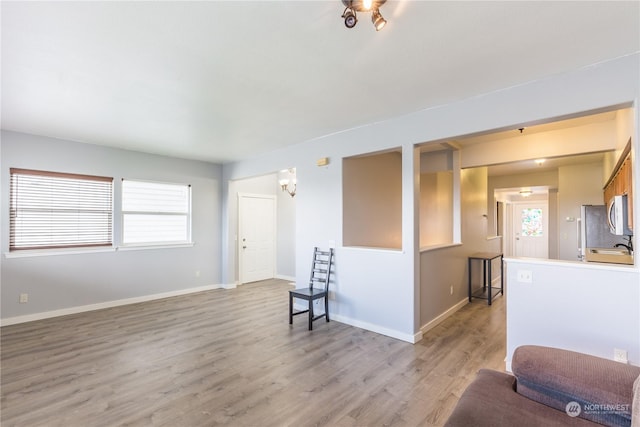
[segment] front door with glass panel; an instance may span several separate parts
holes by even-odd
[[[514,256],[519,257],[548,258],[548,203],[545,201],[535,201],[537,202],[516,203],[512,204],[513,213],[512,217],[513,221],[513,242]]]

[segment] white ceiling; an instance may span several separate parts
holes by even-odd
[[[356,28],[346,29],[340,17],[344,8],[339,0],[325,1],[98,2],[2,2],[2,128],[17,131],[174,156],[218,162],[234,161],[336,132],[552,75],[640,50],[640,2],[582,1],[496,1],[388,1],[380,10],[389,23],[380,33],[373,29],[368,16],[361,16]]]

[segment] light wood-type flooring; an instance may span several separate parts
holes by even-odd
[[[288,283],[277,279],[240,286],[233,290],[217,290],[16,325],[1,327],[1,427],[19,426],[76,427],[113,426],[419,426],[442,425],[464,389],[479,368],[504,369],[505,345],[505,298],[498,298],[491,307],[481,300],[470,303],[426,334],[423,340],[414,345],[334,321],[316,320],[313,331],[308,331],[305,314],[294,318],[294,326],[288,325]]]

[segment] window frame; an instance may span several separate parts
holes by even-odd
[[[77,251],[110,250],[114,249],[114,178],[112,177],[21,168],[10,168],[9,191],[9,239],[8,244],[9,254],[50,253],[63,253]],[[108,238],[101,241],[89,242],[76,241],[66,242],[59,238],[47,244],[46,239],[30,244],[17,244],[18,234],[16,221],[19,212],[26,210],[48,212],[75,212],[80,214],[92,211],[106,215],[107,219],[103,222],[97,221],[93,231],[96,235],[100,235],[100,227],[106,227],[104,232]],[[53,188],[59,191],[57,199],[52,200],[52,202],[58,201],[58,206],[29,206],[29,202],[33,203],[33,199],[39,195],[35,192],[20,200],[15,193],[19,184],[19,176],[43,177],[42,185],[49,184],[48,190],[54,182],[47,182],[46,178],[75,180],[81,182],[85,181],[87,186],[91,183],[108,183],[108,190],[95,190],[94,195],[108,198],[101,201],[97,198],[98,204],[105,204],[108,208],[97,208],[89,209],[86,205],[78,204],[63,208],[64,196],[61,192],[72,185],[61,183]],[[69,232],[72,228],[69,224],[64,228],[63,218],[58,218],[58,226],[63,225],[59,230]],[[76,229],[80,223],[80,217],[75,221]],[[40,221],[46,221],[46,215],[42,214]],[[55,216],[49,216],[49,220],[55,222]],[[20,205],[27,203],[26,208]],[[43,186],[42,197],[45,191]],[[31,226],[36,227],[37,223]]]
[[[192,205],[192,185],[183,183],[155,181],[151,180],[126,178],[121,178],[120,209],[120,244],[119,249],[125,250],[132,249],[157,248],[168,247],[193,246],[192,233],[192,216],[193,212]],[[143,211],[125,210],[125,182],[134,182],[161,186],[163,185],[168,186],[185,187],[187,190],[187,213],[182,213],[159,211],[154,212],[148,211]],[[170,240],[126,243],[125,238],[125,217],[128,215],[154,215],[163,216],[167,215],[174,216],[184,216],[186,219],[186,240]]]

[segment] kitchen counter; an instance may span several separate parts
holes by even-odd
[[[608,248],[587,248],[586,250],[585,257],[587,262],[592,262],[607,263],[620,264],[633,265],[634,263],[633,255],[629,254],[626,249]]]

